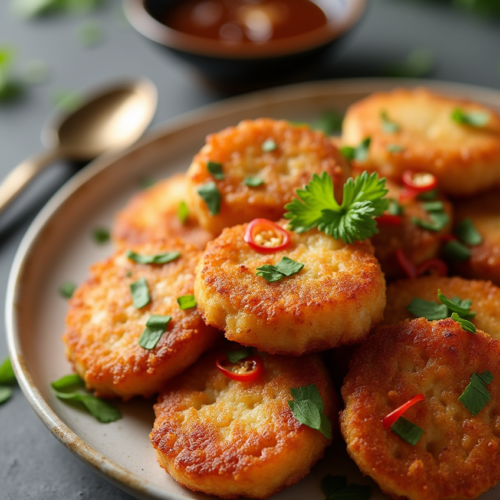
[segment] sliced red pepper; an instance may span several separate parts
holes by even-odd
[[[273,253],[285,249],[290,243],[290,234],[284,229],[270,220],[262,218],[258,218],[249,223],[245,232],[244,241],[255,250],[261,253]]]
[[[405,170],[402,175],[402,180],[404,185],[409,189],[418,193],[426,192],[432,190],[437,187],[438,182],[436,177],[432,174],[427,172],[419,172],[411,170]]]
[[[385,213],[375,219],[377,223],[384,225],[400,225],[402,221],[402,217],[398,215],[394,215],[386,213]]]
[[[416,267],[409,259],[401,248],[396,250],[395,254],[399,264],[409,279],[413,279],[417,278],[417,271]]]
[[[227,356],[221,356],[216,361],[217,368],[227,377],[233,380],[244,382],[251,382],[257,380],[262,372],[264,367],[263,361],[261,357],[256,355],[254,355],[241,360],[234,364],[229,362]]]
[[[389,429],[403,414],[405,412],[411,407],[418,402],[426,400],[423,394],[418,394],[410,400],[402,405],[398,408],[389,414],[382,420],[382,424]]]
[[[437,258],[433,258],[425,261],[418,265],[416,270],[418,276],[423,276],[428,270],[432,274],[438,276],[447,276],[448,272],[448,265],[442,260]]]

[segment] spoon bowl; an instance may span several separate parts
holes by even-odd
[[[98,156],[105,152],[125,148],[134,143],[144,132],[154,116],[157,104],[157,90],[152,82],[144,79],[112,85],[89,94],[78,108],[72,112],[64,114],[56,113],[49,118],[42,129],[42,143],[48,149],[29,158],[15,168],[0,185],[0,214],[36,175],[56,159],[63,158],[74,160],[89,160]]]

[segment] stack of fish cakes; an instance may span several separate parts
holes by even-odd
[[[340,143],[302,125],[268,119],[248,120],[210,136],[184,176],[175,176],[138,195],[118,216],[113,235],[119,250],[111,260],[93,267],[92,276],[72,298],[65,337],[69,358],[89,389],[104,397],[128,398],[160,393],[151,440],[161,466],[186,488],[226,498],[266,498],[303,478],[322,455],[336,433],[340,405],[327,366],[343,346],[359,344],[341,392],[346,406],[339,419],[349,453],[363,472],[373,477],[388,495],[429,500],[476,497],[500,480],[498,468],[491,464],[497,448],[495,407],[500,403],[500,392],[492,388],[487,413],[479,413],[477,430],[458,433],[458,425],[477,425],[458,399],[474,374],[490,373],[495,381],[496,336],[500,334],[494,303],[500,292],[493,284],[484,282],[484,263],[473,265],[474,249],[453,236],[464,216],[456,196],[471,195],[500,184],[500,152],[493,145],[500,140],[496,113],[481,106],[438,96],[423,90],[374,95],[349,109]],[[377,215],[372,242],[356,229],[356,218],[345,218],[352,191],[373,181],[364,170],[390,176],[387,211]],[[341,229],[315,222],[301,225],[290,219],[290,206],[308,199],[304,186],[325,181],[332,178],[330,197],[348,224]],[[423,438],[414,446],[380,421],[415,395],[416,389],[425,395],[407,411],[412,424],[425,426]],[[471,265],[444,261],[443,249],[449,243],[469,248]],[[405,309],[415,299],[434,304],[426,307],[445,315],[437,320],[417,316]],[[476,223],[471,224],[482,236],[483,254],[496,246],[495,234],[484,234],[492,225]],[[448,446],[457,454],[461,439],[470,444],[459,461],[437,448],[446,446],[447,428],[455,429]],[[143,337],[155,317],[170,318],[158,338]],[[464,312],[458,319],[438,301],[438,289]],[[489,117],[488,127],[465,124],[469,112],[479,124],[483,112]],[[481,469],[481,485],[475,486],[470,460]],[[436,335],[446,340],[442,353],[433,350]],[[449,356],[460,358],[446,373],[441,368]],[[439,390],[456,414],[441,410]],[[477,280],[443,277],[451,270]],[[459,108],[463,123],[449,117]],[[449,179],[466,173],[475,180]],[[386,347],[388,353],[370,354]],[[476,352],[489,353],[476,360]],[[407,371],[415,376],[399,379]],[[474,439],[484,443],[474,449]],[[314,354],[329,350],[330,356]]]

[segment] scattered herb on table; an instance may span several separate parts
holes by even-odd
[[[394,63],[386,67],[384,72],[384,76],[407,78],[418,78],[426,76],[433,70],[434,64],[434,57],[432,53],[425,49],[417,48],[410,52],[404,60],[398,63]]]
[[[77,285],[72,282],[67,281],[62,284],[59,288],[59,294],[63,297],[67,299],[71,298],[73,296],[75,289],[76,291]]]
[[[110,239],[110,233],[108,229],[100,227],[96,227],[98,228],[94,228],[92,233],[94,241],[99,244],[103,244],[109,241]]]
[[[83,103],[83,99],[82,95],[77,92],[73,91],[63,90],[59,90],[54,93],[52,99],[55,107],[62,111],[66,113],[70,113],[74,111],[80,107]]]

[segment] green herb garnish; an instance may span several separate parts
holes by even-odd
[[[63,297],[68,299],[72,297],[77,287],[74,283],[67,281],[62,284],[59,288],[59,294]]]
[[[15,56],[15,51],[12,47],[0,46],[0,102],[6,102],[6,103],[14,101],[24,93],[24,87],[12,74],[12,67]]]
[[[303,190],[298,189],[296,193],[298,198],[285,206],[288,211],[283,217],[290,219],[289,228],[299,233],[307,231],[315,227],[336,239],[340,239],[346,243],[351,244],[355,241],[361,241],[379,232],[375,218],[383,214],[388,207],[388,201],[385,197],[388,191],[385,187],[385,179],[379,179],[375,172],[370,175],[366,172],[354,179],[349,179],[344,186],[343,201],[340,206],[335,199],[332,178],[324,171],[321,176],[314,174],[312,179]]]
[[[477,329],[473,323],[467,320],[460,317],[457,313],[453,312],[451,316],[451,320],[452,319],[460,324],[463,330],[472,333],[477,333]]]
[[[142,264],[165,264],[173,261],[180,257],[181,253],[180,251],[173,251],[160,254],[147,255],[145,254],[139,254],[133,251],[129,250],[126,253],[127,258],[137,263]]]
[[[322,479],[322,490],[326,496],[326,500],[369,500],[371,493],[371,487],[366,485],[357,485],[355,484],[347,485],[347,478],[344,476],[335,476],[329,475]]]
[[[135,308],[140,309],[150,303],[151,299],[147,283],[145,278],[140,278],[140,279],[130,284],[130,289],[132,294],[133,304]]]
[[[301,271],[304,266],[304,264],[295,261],[285,256],[275,265],[265,265],[258,268],[256,275],[261,277],[270,282],[275,282],[281,280],[284,276],[288,277]]]
[[[390,120],[386,111],[385,110],[381,112],[381,114],[382,128],[384,132],[389,133],[395,133],[399,131],[400,131],[400,126],[396,123]]]
[[[371,141],[371,137],[366,137],[357,147],[348,146],[344,146],[340,148],[340,152],[341,152],[343,156],[350,160],[354,160],[360,162],[364,162],[368,156],[369,148]]]
[[[10,358],[6,358],[0,366],[0,384],[12,384],[16,382],[16,378],[11,363]]]
[[[451,299],[449,299],[441,293],[441,292],[438,288],[438,297],[441,302],[447,306],[449,310],[458,314],[463,318],[471,318],[476,316],[476,312],[471,312],[470,309],[472,302],[470,299],[461,300],[458,296]]]
[[[209,161],[207,163],[207,169],[212,176],[217,180],[221,180],[225,179],[225,175],[223,171],[223,165],[220,163]]]
[[[457,399],[475,416],[486,406],[491,399],[491,395],[487,389],[486,386],[493,381],[494,377],[490,371],[487,370],[481,374],[473,373],[470,379],[470,381],[462,395]]]
[[[423,203],[422,204],[423,208],[428,212],[439,212],[444,210],[444,203],[441,201],[427,201]]]
[[[388,207],[387,212],[391,215],[402,215],[404,212],[403,206],[397,200],[389,198],[387,199],[388,203]]]
[[[417,195],[417,199],[425,201],[430,201],[434,200],[439,196],[439,192],[437,188],[435,188],[435,189],[421,193]]]
[[[421,317],[425,318],[430,321],[444,319],[448,317],[448,308],[446,305],[424,300],[420,298],[416,297],[410,303],[406,308],[408,312],[412,314],[416,317]]]
[[[179,298],[178,296],[177,301],[181,310],[185,310],[193,308],[195,308],[197,305],[194,295],[185,295],[180,297]]]
[[[452,112],[451,116],[452,120],[457,123],[479,128],[484,127],[489,121],[490,117],[487,112],[475,111],[468,112],[460,108],[455,108]]]
[[[218,214],[220,210],[221,199],[221,195],[217,188],[216,184],[212,181],[207,183],[200,186],[197,190],[197,192],[206,204],[210,214],[213,216]]]
[[[452,240],[447,242],[444,246],[442,250],[443,255],[449,259],[453,261],[461,262],[467,260],[471,257],[471,250],[457,240]]]
[[[313,429],[319,430],[327,439],[331,439],[332,426],[331,422],[324,412],[324,406],[318,389],[315,384],[306,386],[295,389],[290,387],[290,393],[294,399],[287,402],[295,418],[303,424]]]
[[[262,145],[262,150],[265,152],[271,152],[277,149],[277,145],[273,139],[267,139]]]
[[[419,49],[412,50],[403,61],[399,63],[392,64],[385,68],[384,76],[407,78],[418,78],[426,76],[432,71],[434,64],[434,58],[431,52],[425,49]]]
[[[264,184],[264,180],[262,178],[255,176],[249,176],[244,179],[244,184],[249,187],[256,187],[260,186]]]
[[[396,154],[402,152],[404,149],[404,147],[400,145],[396,144],[388,144],[386,147],[387,151],[391,153]]]
[[[327,110],[321,114],[319,118],[311,123],[311,128],[315,130],[320,130],[326,135],[333,135],[342,131],[343,115],[335,110]]]
[[[115,421],[121,418],[121,412],[115,406],[108,402],[87,393],[83,391],[83,381],[76,375],[68,375],[56,381],[51,384],[55,394],[59,399],[67,401],[72,401],[80,403],[86,408],[89,413],[102,423],[107,423]],[[68,389],[77,389],[71,391]]]
[[[252,354],[252,350],[249,348],[242,348],[236,350],[228,351],[226,354],[229,361],[230,362],[234,364],[243,359],[247,358]]]
[[[139,345],[144,348],[150,350],[155,348],[162,335],[166,332],[168,325],[172,318],[170,315],[165,316],[157,315],[151,315],[148,320],[146,324],[146,328],[141,335],[139,341]]]
[[[6,402],[7,401],[12,397],[13,393],[12,389],[8,387],[0,387],[0,405]]]
[[[189,216],[189,210],[187,205],[185,201],[181,201],[178,207],[177,214],[178,217],[182,224],[185,224]]]
[[[97,228],[95,228],[92,233],[94,241],[99,244],[103,244],[109,241],[110,239],[110,234],[109,230],[101,227]]]
[[[467,245],[472,246],[476,246],[482,243],[483,239],[482,235],[476,229],[473,222],[470,218],[466,218],[460,222],[456,230],[456,234],[461,242]]]
[[[449,217],[444,209],[444,205],[442,201],[425,201],[422,205],[429,215],[430,222],[416,217],[412,217],[412,223],[424,229],[432,231],[437,232],[441,230],[447,225],[449,221]]]
[[[411,445],[415,446],[420,439],[424,431],[419,427],[403,417],[399,417],[396,421],[391,427],[391,430],[396,434],[402,439]]]

